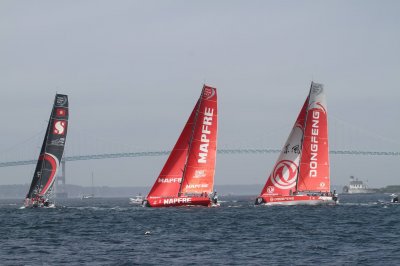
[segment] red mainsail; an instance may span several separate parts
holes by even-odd
[[[166,197],[176,197],[186,193],[196,193],[211,192],[213,188],[216,152],[217,120],[217,98],[216,89],[205,85],[203,88],[200,98],[194,108],[180,136],[162,170],[149,193],[148,198]]]
[[[161,171],[151,190],[149,193],[148,197],[157,197],[178,196],[178,194],[181,182],[187,155],[191,135],[198,104],[197,103],[193,110],[182,131],[162,170]]]
[[[199,102],[200,103],[193,131],[193,135],[181,189],[182,194],[197,194],[205,192],[209,193],[213,192],[217,142],[217,94],[215,88],[204,86]]]
[[[304,138],[302,146],[298,181],[297,188],[300,191],[313,191],[330,192],[330,172],[329,157],[328,134],[327,109],[324,90],[322,84],[312,83],[309,96],[309,102],[307,110],[307,114],[304,132]]]

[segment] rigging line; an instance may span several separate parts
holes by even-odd
[[[299,156],[300,156],[297,169],[296,182],[296,191],[298,191],[299,183],[299,178],[302,159],[303,153],[303,149],[304,139],[306,132],[307,118],[309,110],[310,104],[310,99],[311,91],[313,87],[313,82],[312,80],[311,85],[309,91],[308,97],[306,99],[306,110],[303,127],[303,129],[302,127],[303,133],[301,137],[300,146],[300,152]],[[302,180],[304,185],[304,180]],[[294,122],[297,123],[297,122],[298,121]]]
[[[6,153],[13,150],[17,147],[30,142],[32,140],[38,137],[39,136],[43,135],[44,129],[41,130],[41,131],[30,137],[26,139],[21,141],[21,142],[14,144],[8,148],[4,149],[5,150],[0,151],[0,153]]]

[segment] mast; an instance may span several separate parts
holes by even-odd
[[[29,191],[27,196],[32,196],[28,194],[33,194],[34,192],[35,196],[40,190],[42,179],[45,160],[41,160],[40,165],[40,171],[35,170],[35,172],[39,172],[41,173],[39,178],[38,179],[35,184],[32,184],[36,181],[33,179],[32,182],[31,187]],[[47,147],[47,142],[50,131],[51,120],[52,118],[54,106],[55,99],[53,103],[52,111],[50,114],[49,120],[48,120],[47,124],[47,128],[43,142],[42,147],[40,152],[39,157],[44,155],[46,153]],[[55,98],[56,100],[57,95],[56,93]]]
[[[92,170],[91,177],[91,188],[92,196],[94,196],[94,181],[93,176],[93,172]]]
[[[186,174],[188,161],[190,153],[192,146],[195,131],[195,127],[197,123],[197,120],[201,104],[202,98],[204,91],[204,85],[199,99],[197,103],[197,107],[193,125],[192,124],[192,129],[191,136],[189,142],[189,146],[187,151],[186,156],[184,167],[182,175],[181,183],[180,184],[178,193],[178,197],[181,196],[182,186],[184,179]]]
[[[301,144],[300,151],[300,157],[298,165],[297,175],[296,180],[296,193],[298,190],[298,183],[299,179],[300,169],[303,153],[302,153],[304,138],[306,130],[307,120],[308,113],[309,109],[310,101],[309,103],[311,91],[313,86],[313,82],[312,80],[308,96],[307,100],[308,99],[306,111],[305,118],[303,126],[303,133],[300,144]]]
[[[52,123],[53,110],[55,106],[56,96],[57,98],[57,93],[56,93],[53,104],[52,111],[49,118],[47,131],[44,140],[44,149],[43,154],[46,154],[48,143],[48,139],[50,132],[50,126]],[[42,160],[41,167],[41,173],[43,173],[43,167],[45,160]],[[41,185],[42,178],[42,174],[39,180],[39,184]]]

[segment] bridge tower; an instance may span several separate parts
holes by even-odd
[[[56,197],[59,198],[67,198],[68,196],[66,189],[66,181],[65,183],[66,177],[66,162],[64,158],[62,158],[61,163],[61,170],[62,168],[61,175],[59,173],[56,180]]]

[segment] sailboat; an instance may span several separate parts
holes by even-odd
[[[24,203],[24,207],[54,207],[54,195],[53,186],[57,172],[60,167],[61,158],[62,158],[67,135],[69,111],[68,106],[68,95],[56,94],[50,117],[44,139],[33,177],[30,188],[26,196]]]
[[[164,166],[144,202],[144,206],[153,207],[194,206],[214,206],[218,205],[216,192],[213,191],[214,185],[214,179],[217,141],[217,93],[216,88],[204,85],[199,98]]]
[[[312,82],[309,93],[286,142],[271,172],[267,181],[255,203],[257,205],[304,205],[335,204],[338,200],[336,192],[330,192],[330,171],[328,137],[328,129],[327,110],[325,92],[322,84]]]

